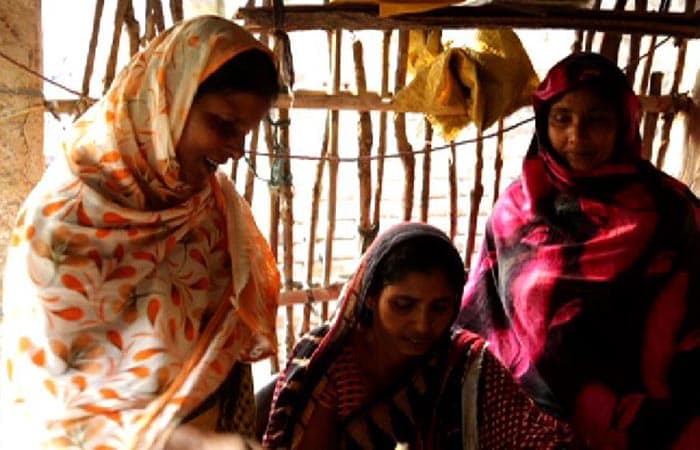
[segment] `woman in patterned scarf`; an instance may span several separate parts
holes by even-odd
[[[276,64],[270,52],[243,29],[220,17],[202,17],[179,24],[156,38],[148,48],[137,54],[116,80],[104,97],[77,121],[64,147],[65,158],[58,158],[22,206],[13,231],[4,284],[4,324],[0,421],[2,448],[83,448],[87,449],[214,448],[217,444],[244,445],[241,438],[213,431],[252,431],[254,409],[249,368],[239,363],[261,359],[276,350],[275,319],[280,279],[275,262],[245,202],[217,165],[242,155],[245,135],[264,116],[278,92]],[[217,389],[226,386],[228,402],[217,402]]]
[[[450,328],[457,315],[464,277],[464,268],[459,254],[444,233],[426,224],[406,223],[394,227],[378,237],[362,259],[358,269],[341,294],[339,307],[332,321],[311,332],[298,343],[285,370],[278,379],[263,447],[270,449],[322,449],[339,448],[392,450],[402,443],[412,449],[543,449],[562,448],[569,439],[568,430],[536,408],[507,371],[486,349],[484,341],[472,333],[464,331],[451,336]]]
[[[696,449],[700,438],[700,243],[698,229],[698,200],[688,189],[641,158],[638,100],[620,69],[613,63],[596,53],[573,54],[555,65],[533,95],[537,131],[524,162],[522,175],[499,199],[488,222],[480,258],[467,284],[458,324],[481,334],[491,343],[493,351],[512,372],[540,406],[572,423],[593,449]]]

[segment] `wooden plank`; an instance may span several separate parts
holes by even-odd
[[[280,95],[274,106],[278,108],[302,109],[350,110],[355,111],[406,112],[421,112],[395,107],[390,96],[381,96],[376,93],[371,92],[361,95],[346,91],[341,91],[336,94],[307,90],[296,90],[292,96],[285,94]],[[670,95],[643,95],[639,96],[642,107],[646,112],[664,113],[670,111],[685,110],[693,105],[693,101],[686,93],[675,97]],[[47,108],[59,114],[64,113],[72,114],[75,110],[77,100],[53,99],[55,100],[47,100]],[[465,114],[466,108],[456,107],[446,107],[439,114],[444,115],[460,115]]]
[[[350,30],[372,29],[379,30],[432,28],[452,29],[505,27],[531,29],[583,29],[613,32],[672,35],[678,37],[693,38],[700,37],[700,14],[667,12],[595,10],[564,7],[560,5],[529,6],[520,8],[509,5],[455,6],[427,12],[388,17],[378,17],[378,5],[364,4],[331,4],[322,6],[308,5],[292,5],[284,7],[284,22],[281,27],[287,31],[310,30],[326,30],[340,28]],[[240,8],[236,18],[244,20],[249,29],[263,28],[270,29],[273,25],[273,8]]]

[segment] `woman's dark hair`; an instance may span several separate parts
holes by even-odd
[[[230,59],[208,77],[199,85],[196,96],[207,93],[223,91],[238,91],[251,93],[274,100],[278,95],[280,91],[278,72],[271,57],[260,49],[252,49],[243,52]]]
[[[434,236],[419,236],[397,244],[385,255],[379,263],[366,289],[364,297],[358,308],[358,317],[361,325],[368,325],[371,321],[371,312],[366,305],[366,298],[373,296],[377,297],[386,286],[400,281],[410,273],[421,273],[428,274],[438,272],[443,273],[451,290],[455,291],[455,302],[459,302],[460,297],[465,281],[465,271],[460,255],[450,242]]]

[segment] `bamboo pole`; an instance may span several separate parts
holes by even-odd
[[[649,82],[650,76],[655,54],[657,39],[657,34],[651,34],[646,58],[639,91],[640,92],[644,93],[649,91]],[[659,8],[659,13],[666,13],[670,6],[670,1],[661,1]]]
[[[407,221],[411,219],[413,206],[415,175],[415,157],[413,154],[413,150],[406,136],[406,125],[404,113],[396,113],[394,120],[394,129],[397,149],[401,157],[405,175],[403,198],[403,220]],[[403,30],[399,31],[398,50],[398,60],[395,75],[395,91],[397,92],[404,87],[406,79],[408,55],[408,48],[409,38],[408,31]]]
[[[387,112],[422,112],[395,107],[390,98],[374,93],[368,93],[362,96],[347,92],[341,92],[337,94],[321,93],[317,91],[296,90],[293,96],[281,94],[273,106],[277,108],[304,109],[342,110],[356,111],[361,110]],[[692,100],[685,94],[680,94],[675,97],[668,95],[640,95],[639,100],[643,110],[651,112],[664,112],[668,110],[681,110],[692,105]],[[76,106],[77,101],[73,100],[52,99],[46,101],[51,104],[51,109],[58,113],[71,113]],[[464,115],[465,111],[463,107],[446,107],[439,115]],[[85,99],[88,104],[93,104],[95,100]]]
[[[629,52],[628,61],[625,70],[630,85],[634,86],[635,82],[636,74],[639,63],[639,59],[642,35],[639,33],[633,33],[630,37]],[[647,5],[647,0],[635,0],[635,11],[646,11]]]
[[[279,306],[284,307],[291,305],[315,303],[316,302],[325,302],[332,301],[337,299],[344,283],[334,283],[326,287],[317,287],[305,289],[298,289],[282,292],[279,299]]]
[[[156,35],[155,14],[155,3],[160,3],[159,0],[146,0],[145,11],[145,20],[144,35],[144,39],[146,43],[150,42]]]
[[[584,48],[584,50],[588,52],[592,51],[594,37],[595,37],[595,29],[588,29],[586,33],[586,38]],[[594,3],[591,10],[600,11],[602,0],[594,0]]]
[[[327,227],[323,277],[323,286],[329,286],[332,272],[333,258],[333,248],[335,233],[337,200],[338,152],[339,110],[332,110],[331,115],[329,137],[329,148],[327,152],[328,160],[328,199],[327,218],[328,222]],[[331,43],[331,55],[332,67],[331,74],[332,80],[331,89],[334,94],[338,92],[340,87],[342,30],[336,30],[332,32]],[[322,311],[321,315],[324,322],[328,317],[328,303],[322,304]]]
[[[609,31],[604,34],[601,44],[600,53],[607,57],[612,61],[617,62],[622,33],[619,31]],[[627,0],[616,0],[613,10],[615,12],[620,13],[624,10]],[[626,33],[628,31],[622,31]]]
[[[251,133],[250,146],[250,151],[247,162],[248,168],[246,175],[244,193],[244,197],[249,204],[252,205],[254,195],[255,181],[257,170],[257,156],[260,137],[260,130],[263,125],[261,122]],[[269,35],[266,31],[257,36],[260,41],[269,46]]]
[[[269,189],[270,202],[269,205],[269,242],[273,257],[278,261],[279,234],[280,206],[279,190],[270,184]],[[264,135],[268,152],[271,168],[275,163],[275,152],[272,134],[272,127],[268,120],[263,123]],[[271,368],[273,374],[279,371],[279,361],[276,354],[271,357]]]
[[[172,19],[173,23],[175,24],[183,20],[183,4],[182,0],[170,0],[170,7]]]
[[[423,155],[422,180],[421,205],[420,218],[422,222],[427,222],[429,213],[430,193],[431,163],[432,140],[433,136],[433,129],[429,120],[425,117],[424,121],[425,133],[425,151]]]
[[[657,119],[659,114],[650,112],[645,114],[643,122],[642,157],[647,160],[651,160],[653,142],[656,130]],[[663,72],[653,72],[651,78],[649,91],[653,94],[657,94],[660,93],[663,76]]]
[[[659,169],[663,167],[670,140],[670,135],[676,114],[676,111],[667,111],[663,116],[663,121],[661,135],[660,146],[658,150],[656,165]],[[673,97],[677,95],[678,91],[684,72],[687,48],[687,39],[680,39],[680,42],[677,43],[678,47],[676,62],[670,94]],[[686,0],[685,7],[685,14],[692,15],[695,8],[695,0]]]
[[[379,230],[380,225],[381,207],[381,200],[383,183],[384,163],[384,156],[386,153],[387,131],[387,112],[381,111],[379,121],[379,140],[377,150],[376,179],[376,183],[374,195],[374,205],[372,226],[375,233]],[[381,91],[381,96],[386,98],[389,94],[388,86],[389,72],[389,59],[391,35],[392,31],[385,31],[383,34],[382,47],[382,66]]]
[[[127,9],[126,9],[124,18],[126,29],[129,39],[130,56],[135,55],[139,51],[140,45],[140,26],[138,22],[135,17],[133,5],[133,1],[129,0],[127,4]]]
[[[450,203],[450,217],[449,236],[453,243],[457,234],[458,216],[458,193],[457,174],[456,170],[457,164],[457,159],[456,146],[453,140],[450,143],[450,158],[448,164],[449,195]]]
[[[474,183],[471,192],[471,200],[468,231],[465,252],[465,270],[469,274],[471,263],[472,255],[474,251],[475,240],[476,236],[477,222],[481,199],[483,195],[482,175],[483,167],[483,134],[481,130],[477,131],[477,140],[475,149],[476,157],[476,161],[474,175]]]
[[[313,278],[315,259],[315,248],[317,233],[320,203],[324,170],[326,161],[324,157],[327,155],[329,138],[330,118],[330,112],[327,112],[321,149],[321,154],[322,158],[317,162],[316,174],[312,194],[312,200],[309,224],[309,233],[307,257],[307,263],[306,284],[310,289],[314,284]],[[310,329],[310,318],[313,305],[309,302],[304,303],[304,309],[302,325],[302,333],[307,333]]]
[[[283,231],[283,264],[284,286],[284,291],[291,291],[294,286],[294,276],[293,271],[294,265],[293,242],[293,192],[291,178],[291,168],[289,156],[290,152],[289,125],[281,125],[280,132],[280,148],[283,159],[281,164],[282,168],[282,177],[280,189],[281,197],[281,216]],[[295,344],[294,321],[294,309],[292,305],[288,305],[286,309],[287,330],[286,337],[286,354],[290,355],[293,350]],[[279,121],[283,124],[289,124],[289,110],[282,108],[279,112]]]
[[[534,18],[532,8],[515,8],[496,5],[447,7],[432,11],[379,18],[377,5],[340,3],[327,5],[285,5],[285,19],[282,28],[287,31],[344,29],[351,30],[373,29],[378,30],[400,29],[398,30],[441,28],[445,29],[490,28],[506,27],[530,29],[588,29],[623,33],[660,34],[691,38],[700,36],[697,15],[690,16],[680,13],[671,13],[580,9],[576,8],[564,8],[556,4],[538,7],[540,13]],[[273,23],[273,13],[271,8],[240,8],[236,17],[244,20],[249,30],[270,29]]]
[[[663,119],[660,144],[657,154],[656,166],[659,168],[663,167],[669,144],[671,131],[674,121],[676,115],[676,111],[668,111],[663,114]],[[677,94],[684,70],[686,57],[687,45],[687,40],[683,39],[679,42],[675,71],[670,94],[673,96]]]
[[[85,68],[81,92],[84,97],[88,97],[89,93],[90,83],[94,67],[95,54],[100,28],[100,22],[102,17],[104,5],[104,0],[97,0],[95,3],[95,10],[93,20],[93,26],[91,36],[89,43],[88,53]],[[81,99],[80,103],[77,105],[76,112],[80,115],[87,109],[88,105]]]
[[[575,38],[571,48],[571,52],[573,53],[577,53],[581,51],[583,44],[582,45],[583,40],[583,36],[584,34],[583,30],[577,29],[575,32]]]
[[[247,162],[248,166],[248,170],[246,171],[246,175],[244,191],[244,198],[248,203],[252,205],[254,193],[255,179],[257,168],[257,153],[260,134],[260,130],[261,124],[257,124],[259,125],[251,132],[250,151]]]
[[[359,191],[359,230],[361,249],[363,253],[372,241],[372,230],[370,217],[371,199],[371,163],[370,158],[373,141],[371,117],[369,111],[359,111],[359,117],[358,128],[359,132],[358,141],[358,163]],[[355,75],[358,95],[365,94],[367,90],[364,64],[363,57],[363,48],[361,40],[358,40],[353,43],[353,53],[355,68]]]
[[[642,75],[642,78],[640,83],[639,92],[648,92],[649,88],[649,83],[652,65],[654,60],[657,37],[656,35],[651,35],[649,45]]]
[[[497,147],[494,159],[494,172],[493,205],[495,205],[500,193],[500,182],[503,163],[504,124],[503,118],[498,119],[497,143]]]
[[[127,6],[130,0],[119,0],[115,13],[113,38],[104,78],[104,86],[103,93],[108,90],[115,76],[117,59],[122,27],[124,22]]]

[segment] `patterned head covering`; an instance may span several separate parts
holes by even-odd
[[[640,109],[639,100],[630,86],[623,72],[612,62],[600,54],[592,53],[574,53],[555,64],[533,94],[532,98],[536,119],[536,132],[523,164],[523,178],[534,201],[551,193],[553,189],[580,190],[589,187],[586,179],[595,179],[595,184],[602,185],[606,182],[614,183],[638,172],[641,161],[641,138],[639,133]],[[591,88],[604,94],[616,107],[620,122],[616,148],[609,162],[584,174],[574,174],[552,148],[548,136],[548,118],[551,105],[565,94],[586,87]]]
[[[666,448],[675,435],[671,428],[698,412],[684,393],[697,391],[697,358],[700,315],[697,303],[700,275],[700,202],[685,186],[640,158],[639,105],[621,70],[600,55],[581,53],[567,57],[553,67],[532,97],[537,117],[536,135],[523,164],[522,176],[501,194],[486,226],[482,251],[465,289],[459,324],[486,337],[495,353],[543,408],[572,420],[585,438],[602,446],[627,442],[621,448]],[[584,174],[573,174],[554,154],[547,137],[548,107],[565,93],[585,85],[609,94],[621,117],[616,150],[609,162]],[[671,413],[660,404],[676,404],[674,425],[666,419]]]
[[[247,50],[257,49],[271,56],[270,51],[237,25],[220,17],[206,16],[184,22],[157,37],[148,48],[134,56],[102,99],[75,123],[72,135],[64,145],[65,159],[59,158],[22,206],[15,225],[6,268],[3,306],[5,315],[1,380],[0,439],[7,439],[7,448],[37,448],[41,445],[89,448],[160,448],[179,421],[219,386],[236,362],[258,360],[276,350],[275,319],[280,282],[276,264],[246,204],[227,177],[218,172],[201,192],[193,193],[180,179],[175,149],[199,84],[228,60]]]
[[[447,236],[437,228],[423,223],[402,223],[394,226],[378,236],[363,256],[355,273],[351,279],[344,287],[339,297],[339,305],[332,320],[304,337],[297,345],[286,369],[278,382],[269,422],[264,441],[265,448],[287,448],[294,447],[291,442],[296,426],[302,426],[315,406],[315,401],[310,394],[323,386],[322,378],[352,330],[356,329],[367,311],[367,291],[387,255],[398,245],[416,238],[424,238],[433,239],[437,245],[443,242],[450,255],[449,260],[444,262],[444,267],[452,267],[455,272],[463,270],[463,264],[460,256]]]

